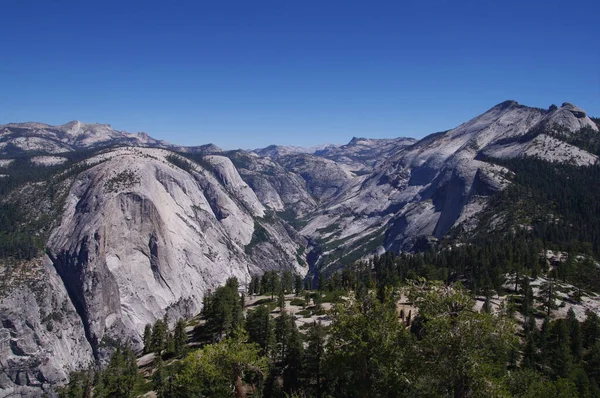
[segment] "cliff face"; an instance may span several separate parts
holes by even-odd
[[[277,227],[277,222],[265,221],[265,209],[249,186],[243,181],[229,159],[221,156],[206,157],[208,170],[197,165],[185,171],[167,161],[167,151],[147,149],[122,149],[102,155],[107,160],[80,175],[71,188],[61,225],[53,233],[48,244],[48,252],[82,316],[88,338],[97,349],[103,340],[129,336],[138,345],[144,326],[167,314],[173,319],[198,313],[204,293],[233,276],[246,282],[250,275],[265,269],[284,266],[301,273],[306,272],[295,258],[299,246],[291,235]],[[273,257],[256,262],[250,247],[257,224],[272,232],[269,242],[260,242],[272,249]]]
[[[3,348],[13,353],[1,362],[0,388],[11,392],[19,384],[37,388],[45,384],[64,382],[68,372],[105,357],[117,340],[129,340],[140,349],[143,327],[168,313],[171,320],[194,315],[200,311],[203,294],[234,276],[244,283],[253,274],[268,269],[288,269],[301,274],[308,272],[305,263],[297,254],[306,241],[264,207],[254,192],[243,180],[229,159],[222,156],[207,156],[203,167],[180,158],[185,170],[170,162],[168,156],[178,156],[164,150],[144,148],[123,148],[105,152],[87,160],[88,169],[77,176],[66,198],[62,219],[49,238],[44,267],[25,284],[2,299],[0,312],[3,322],[0,336],[11,336]],[[53,330],[45,330],[45,319],[50,316]],[[258,239],[256,233],[259,228],[267,238]],[[34,295],[36,289],[50,297]],[[61,317],[60,322],[52,320],[52,316]],[[35,390],[22,389],[29,395]]]
[[[0,286],[10,286],[0,293],[0,397],[17,392],[26,396],[40,394],[43,388],[64,382],[69,372],[106,357],[116,340],[128,339],[139,349],[144,326],[167,314],[171,320],[198,313],[204,294],[234,275],[244,284],[251,274],[270,269],[289,269],[305,276],[310,267],[332,271],[348,263],[384,250],[412,250],[425,240],[442,238],[452,227],[473,228],[490,195],[508,186],[507,170],[490,162],[490,158],[536,156],[551,162],[587,165],[598,161],[596,156],[561,139],[584,128],[599,131],[584,111],[570,104],[546,111],[507,101],[454,129],[420,139],[354,139],[347,145],[308,150],[221,151],[214,146],[180,148],[140,135],[116,132],[105,125],[87,125],[76,122],[56,127],[35,123],[0,126],[0,151],[6,155],[33,152],[29,169],[53,168],[44,187],[63,180],[60,190],[47,192],[55,201],[36,200],[40,184],[35,181],[9,191],[0,203],[18,203],[33,219],[37,210],[53,219],[44,256],[17,266],[0,263]],[[10,177],[19,161],[8,158],[0,160],[0,174]],[[73,160],[71,155],[82,149],[126,144],[121,148],[96,150]],[[65,198],[60,212],[48,210],[61,194]],[[170,150],[188,153],[195,163]]]
[[[11,396],[40,396],[43,390],[55,384],[64,382],[70,372],[89,365],[92,361],[92,348],[86,338],[82,321],[77,313],[61,279],[48,258],[44,257],[28,264],[26,273],[11,281],[11,288],[0,301],[0,397]]]

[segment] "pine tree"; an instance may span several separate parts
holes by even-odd
[[[588,351],[585,356],[585,368],[587,373],[591,379],[595,382],[597,386],[600,385],[600,341],[594,344]]]
[[[57,389],[58,397],[61,398],[93,398],[93,391],[94,373],[92,369],[85,370],[72,372],[69,376],[69,383],[65,386]]]
[[[260,352],[262,356],[269,356],[271,353],[275,344],[275,338],[273,321],[266,306],[262,305],[248,313],[245,325],[249,337],[249,341],[258,344],[260,348]]]
[[[280,308],[280,312],[284,312],[285,310],[286,305],[285,302],[285,296],[283,290],[281,290],[278,295],[278,307]]]
[[[297,274],[295,274],[294,277],[294,287],[295,295],[298,296],[302,293],[303,289],[303,281],[301,276]]]
[[[281,280],[281,290],[285,293],[291,293],[293,289],[294,285],[294,277],[292,273],[287,270],[282,273]]]
[[[545,317],[540,330],[538,342],[539,352],[539,362],[541,366],[542,371],[546,371],[550,358],[551,354],[550,329],[550,321],[549,317]]]
[[[155,323],[152,329],[151,346],[152,351],[159,355],[164,349],[166,344],[167,326],[163,320],[159,319]]]
[[[143,338],[143,345],[144,343],[143,353],[146,354],[152,351],[152,325],[150,324],[146,324],[144,331]]]
[[[261,277],[259,286],[260,288],[260,293],[261,295],[265,295],[268,291],[270,283],[270,272],[266,270]]]
[[[175,353],[175,346],[174,337],[173,333],[169,332],[167,332],[166,338],[165,349],[168,355],[174,355]]]
[[[206,328],[215,340],[219,340],[226,334],[241,326],[243,322],[243,310],[238,291],[237,279],[229,278],[225,286],[217,288],[214,293],[211,293],[209,299],[205,301],[205,305],[202,311],[202,315],[206,318]]]
[[[129,398],[133,396],[134,387],[139,379],[139,375],[137,369],[137,365],[135,356],[132,350],[128,346],[123,347],[119,346],[112,355],[106,368],[101,374],[99,384],[95,390],[94,397]]]
[[[180,356],[184,354],[186,346],[187,339],[187,335],[185,329],[185,322],[180,319],[176,324],[174,332],[174,352],[176,356]]]
[[[326,279],[322,271],[320,271],[318,275],[318,289],[321,293],[322,292],[325,290],[326,286]]]
[[[529,277],[526,276],[522,278],[521,291],[523,297],[522,308],[522,312],[523,316],[527,318],[530,314],[533,308],[533,303],[534,299],[533,290],[530,284]]]
[[[577,362],[581,359],[583,347],[582,342],[582,337],[580,325],[579,321],[577,319],[572,307],[568,311],[566,320],[569,331],[570,345],[571,353],[575,362]]]
[[[279,361],[283,361],[287,354],[291,331],[293,322],[292,317],[285,312],[282,312],[279,317],[276,318],[275,323],[275,334],[277,349],[277,353],[276,357]]]
[[[532,333],[527,338],[523,351],[522,366],[523,367],[531,369],[535,369],[536,363],[536,350],[535,343]]]
[[[298,389],[300,386],[300,380],[302,372],[302,368],[304,348],[301,335],[292,317],[290,317],[291,329],[288,338],[287,351],[282,363],[283,367],[283,384],[284,390],[288,393]]]
[[[546,311],[546,315],[548,318],[551,314],[551,310],[556,309],[555,296],[556,298],[554,283],[552,280],[545,281],[540,287],[540,294]]]
[[[571,371],[573,359],[571,353],[569,337],[569,331],[566,320],[562,319],[558,319],[552,323],[551,330],[551,343],[552,349],[549,363],[552,373],[555,377],[567,377]]]
[[[305,308],[309,306],[310,302],[311,296],[309,292],[305,292],[304,297],[304,306]]]
[[[491,298],[489,292],[488,292],[485,297],[485,300],[482,307],[482,312],[490,314],[492,311]]]
[[[152,387],[156,394],[158,398],[168,397],[167,378],[166,370],[165,370],[162,358],[159,355],[155,360],[155,365],[156,369],[152,376]]]
[[[323,327],[320,323],[314,322],[308,330],[306,337],[307,347],[305,353],[303,370],[309,387],[310,393],[314,393],[314,397],[321,398],[323,393],[323,377],[325,354],[325,349],[326,333]]]
[[[319,291],[315,293],[313,297],[313,302],[315,307],[315,311],[319,312],[322,308],[322,297],[320,292]]]
[[[254,277],[255,281],[254,288],[252,292],[253,294],[257,295],[261,293],[261,278],[257,275]]]
[[[586,314],[586,318],[582,324],[581,328],[582,334],[582,340],[584,348],[589,348],[595,346],[596,342],[600,341],[600,319],[596,313],[587,309]]]
[[[591,398],[590,391],[590,381],[584,370],[581,366],[577,366],[569,373],[569,379],[575,384],[579,398]]]

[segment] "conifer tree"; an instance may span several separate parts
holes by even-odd
[[[162,358],[159,355],[155,360],[155,367],[156,369],[152,375],[152,382],[153,390],[155,391],[158,398],[168,397],[167,380],[167,376],[166,372]]]
[[[566,320],[569,331],[570,347],[573,358],[576,363],[581,359],[583,347],[582,342],[582,337],[580,325],[579,321],[577,319],[572,307],[568,311]]]
[[[303,281],[301,276],[297,274],[295,274],[294,277],[294,291],[296,296],[298,296],[302,293],[303,289]]]
[[[326,279],[322,271],[319,271],[318,278],[318,290],[321,292],[325,291],[326,285]]]
[[[132,350],[126,346],[119,346],[112,355],[107,366],[101,374],[99,384],[96,388],[94,393],[94,397],[109,398],[129,398],[133,397],[134,386],[139,381],[139,375],[137,369],[137,365],[135,356]]]
[[[285,302],[285,296],[283,290],[281,290],[278,295],[278,307],[280,308],[280,312],[284,312],[285,310],[286,305]]]
[[[323,385],[323,378],[325,355],[326,332],[321,323],[314,322],[308,329],[306,337],[307,346],[304,359],[303,366],[304,377],[307,381],[309,392],[309,396],[314,396],[317,398],[322,398],[324,390]]]
[[[585,368],[587,373],[592,380],[596,385],[596,386],[600,385],[600,341],[594,344],[587,352],[585,356]]]
[[[150,324],[146,324],[144,331],[143,338],[143,345],[144,343],[143,353],[146,354],[152,351],[152,325]]]
[[[151,346],[152,351],[159,355],[165,349],[167,333],[167,326],[163,320],[159,319],[155,323],[152,329]]]
[[[600,341],[600,319],[596,313],[587,309],[586,314],[586,318],[581,326],[582,334],[582,343],[585,348],[589,348],[594,346],[596,342]]]
[[[176,324],[174,332],[174,352],[176,356],[180,356],[184,354],[186,346],[187,339],[187,335],[185,329],[185,322],[180,319]]]
[[[540,330],[538,342],[539,354],[539,362],[541,366],[542,371],[546,371],[550,358],[551,354],[551,350],[550,321],[549,317],[545,317]]]
[[[569,374],[572,368],[573,359],[571,353],[568,328],[567,323],[564,319],[558,319],[551,324],[551,345],[552,349],[549,363],[553,376],[558,377],[566,378]]]
[[[248,333],[249,341],[257,344],[260,348],[260,354],[263,356],[270,356],[274,346],[275,342],[274,325],[267,306],[261,305],[249,312],[245,323],[245,327]]]
[[[168,331],[166,337],[165,349],[168,354],[170,355],[174,355],[175,353],[175,347],[174,336],[172,332]]]
[[[536,363],[536,351],[535,342],[532,334],[528,334],[523,351],[523,356],[521,364],[522,367],[531,369],[535,369]]]
[[[285,312],[282,312],[279,317],[276,318],[275,323],[275,334],[277,349],[276,351],[277,353],[276,357],[278,361],[283,361],[287,354],[290,337],[292,326],[293,321],[292,317]]]
[[[555,298],[556,296],[554,282],[551,280],[544,282],[540,287],[540,293],[544,307],[546,311],[546,317],[550,317],[552,310],[558,308],[556,307]]]
[[[285,293],[291,293],[294,287],[294,277],[293,275],[290,271],[286,270],[282,272],[281,281],[281,290]]]
[[[303,357],[304,349],[301,335],[292,317],[290,317],[291,329],[288,336],[287,351],[283,360],[283,384],[284,390],[288,393],[298,389],[300,386],[300,380],[302,372]]]

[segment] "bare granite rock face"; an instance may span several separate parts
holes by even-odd
[[[171,320],[198,313],[204,294],[234,275],[244,285],[255,272],[288,269],[305,276],[310,267],[333,271],[351,262],[386,250],[407,251],[441,238],[452,228],[473,229],[490,196],[510,185],[510,172],[490,159],[535,156],[547,161],[583,166],[598,163],[597,156],[564,141],[582,128],[599,131],[584,111],[568,103],[545,110],[523,106],[507,100],[458,127],[417,140],[355,138],[346,145],[306,149],[275,146],[253,151],[222,151],[212,145],[188,148],[174,146],[141,134],[119,132],[106,125],[73,122],[60,126],[30,123],[0,125],[0,154],[9,155],[14,150],[36,153],[32,162],[40,167],[71,167],[57,172],[69,175],[55,195],[67,198],[46,245],[46,255],[34,265],[22,267],[25,276],[3,284],[12,288],[0,292],[0,398],[9,395],[35,396],[51,386],[65,382],[69,372],[106,358],[117,340],[129,340],[139,349],[144,326],[167,314]],[[12,191],[0,202],[16,202],[21,195],[36,196],[37,182]],[[29,201],[23,209],[32,214],[40,205],[51,209],[54,201]],[[66,153],[84,149],[87,159],[75,164]],[[12,158],[0,161],[0,174],[12,167]]]
[[[552,162],[567,163],[582,166],[594,164],[599,160],[596,156],[550,135],[556,131],[571,134],[585,127],[597,131],[597,126],[581,109],[566,103],[560,108],[545,110],[523,106],[514,101],[506,101],[467,122],[449,131],[433,134],[415,143],[396,146],[374,166],[371,174],[338,179],[342,189],[316,209],[300,232],[316,244],[311,249],[311,263],[319,265],[327,264],[334,269],[342,263],[347,263],[373,253],[389,250],[411,250],[421,238],[441,238],[452,228],[464,223],[464,228],[472,228],[474,216],[485,207],[485,198],[510,184],[506,178],[507,170],[485,159],[531,156]],[[342,158],[341,146],[330,150]]]
[[[53,385],[65,383],[68,379],[69,372],[82,368],[93,362],[92,348],[85,336],[82,321],[76,311],[61,279],[47,257],[30,264],[26,280],[14,281],[12,287],[0,301],[0,397],[17,396],[40,396]]]
[[[249,186],[243,181],[229,159],[221,156],[207,156],[210,171],[195,164],[191,170],[184,170],[167,161],[168,152],[160,149],[117,149],[101,156],[104,161],[81,174],[71,188],[61,225],[53,233],[48,244],[48,253],[82,317],[87,336],[98,357],[103,355],[102,349],[109,341],[129,337],[135,346],[140,346],[144,326],[168,313],[172,319],[196,314],[200,310],[203,294],[235,276],[244,284],[252,274],[265,269],[286,267],[303,274],[307,269],[298,263],[296,255],[301,240],[265,217],[265,209]],[[253,238],[258,225],[269,232],[269,242],[256,242]],[[257,254],[259,261],[253,257],[253,250],[261,244],[272,254],[270,259]]]

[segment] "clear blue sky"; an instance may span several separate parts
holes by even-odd
[[[298,145],[347,142],[352,136],[380,137],[419,136],[453,127],[502,101],[512,99],[526,105],[546,107],[553,103],[572,102],[600,117],[600,1],[511,1],[401,1],[261,0],[227,1],[0,0],[0,123],[30,121],[60,124],[73,120],[109,123],[115,128],[132,132],[142,131],[174,143],[189,145],[212,142],[225,148],[255,148],[272,143]]]

